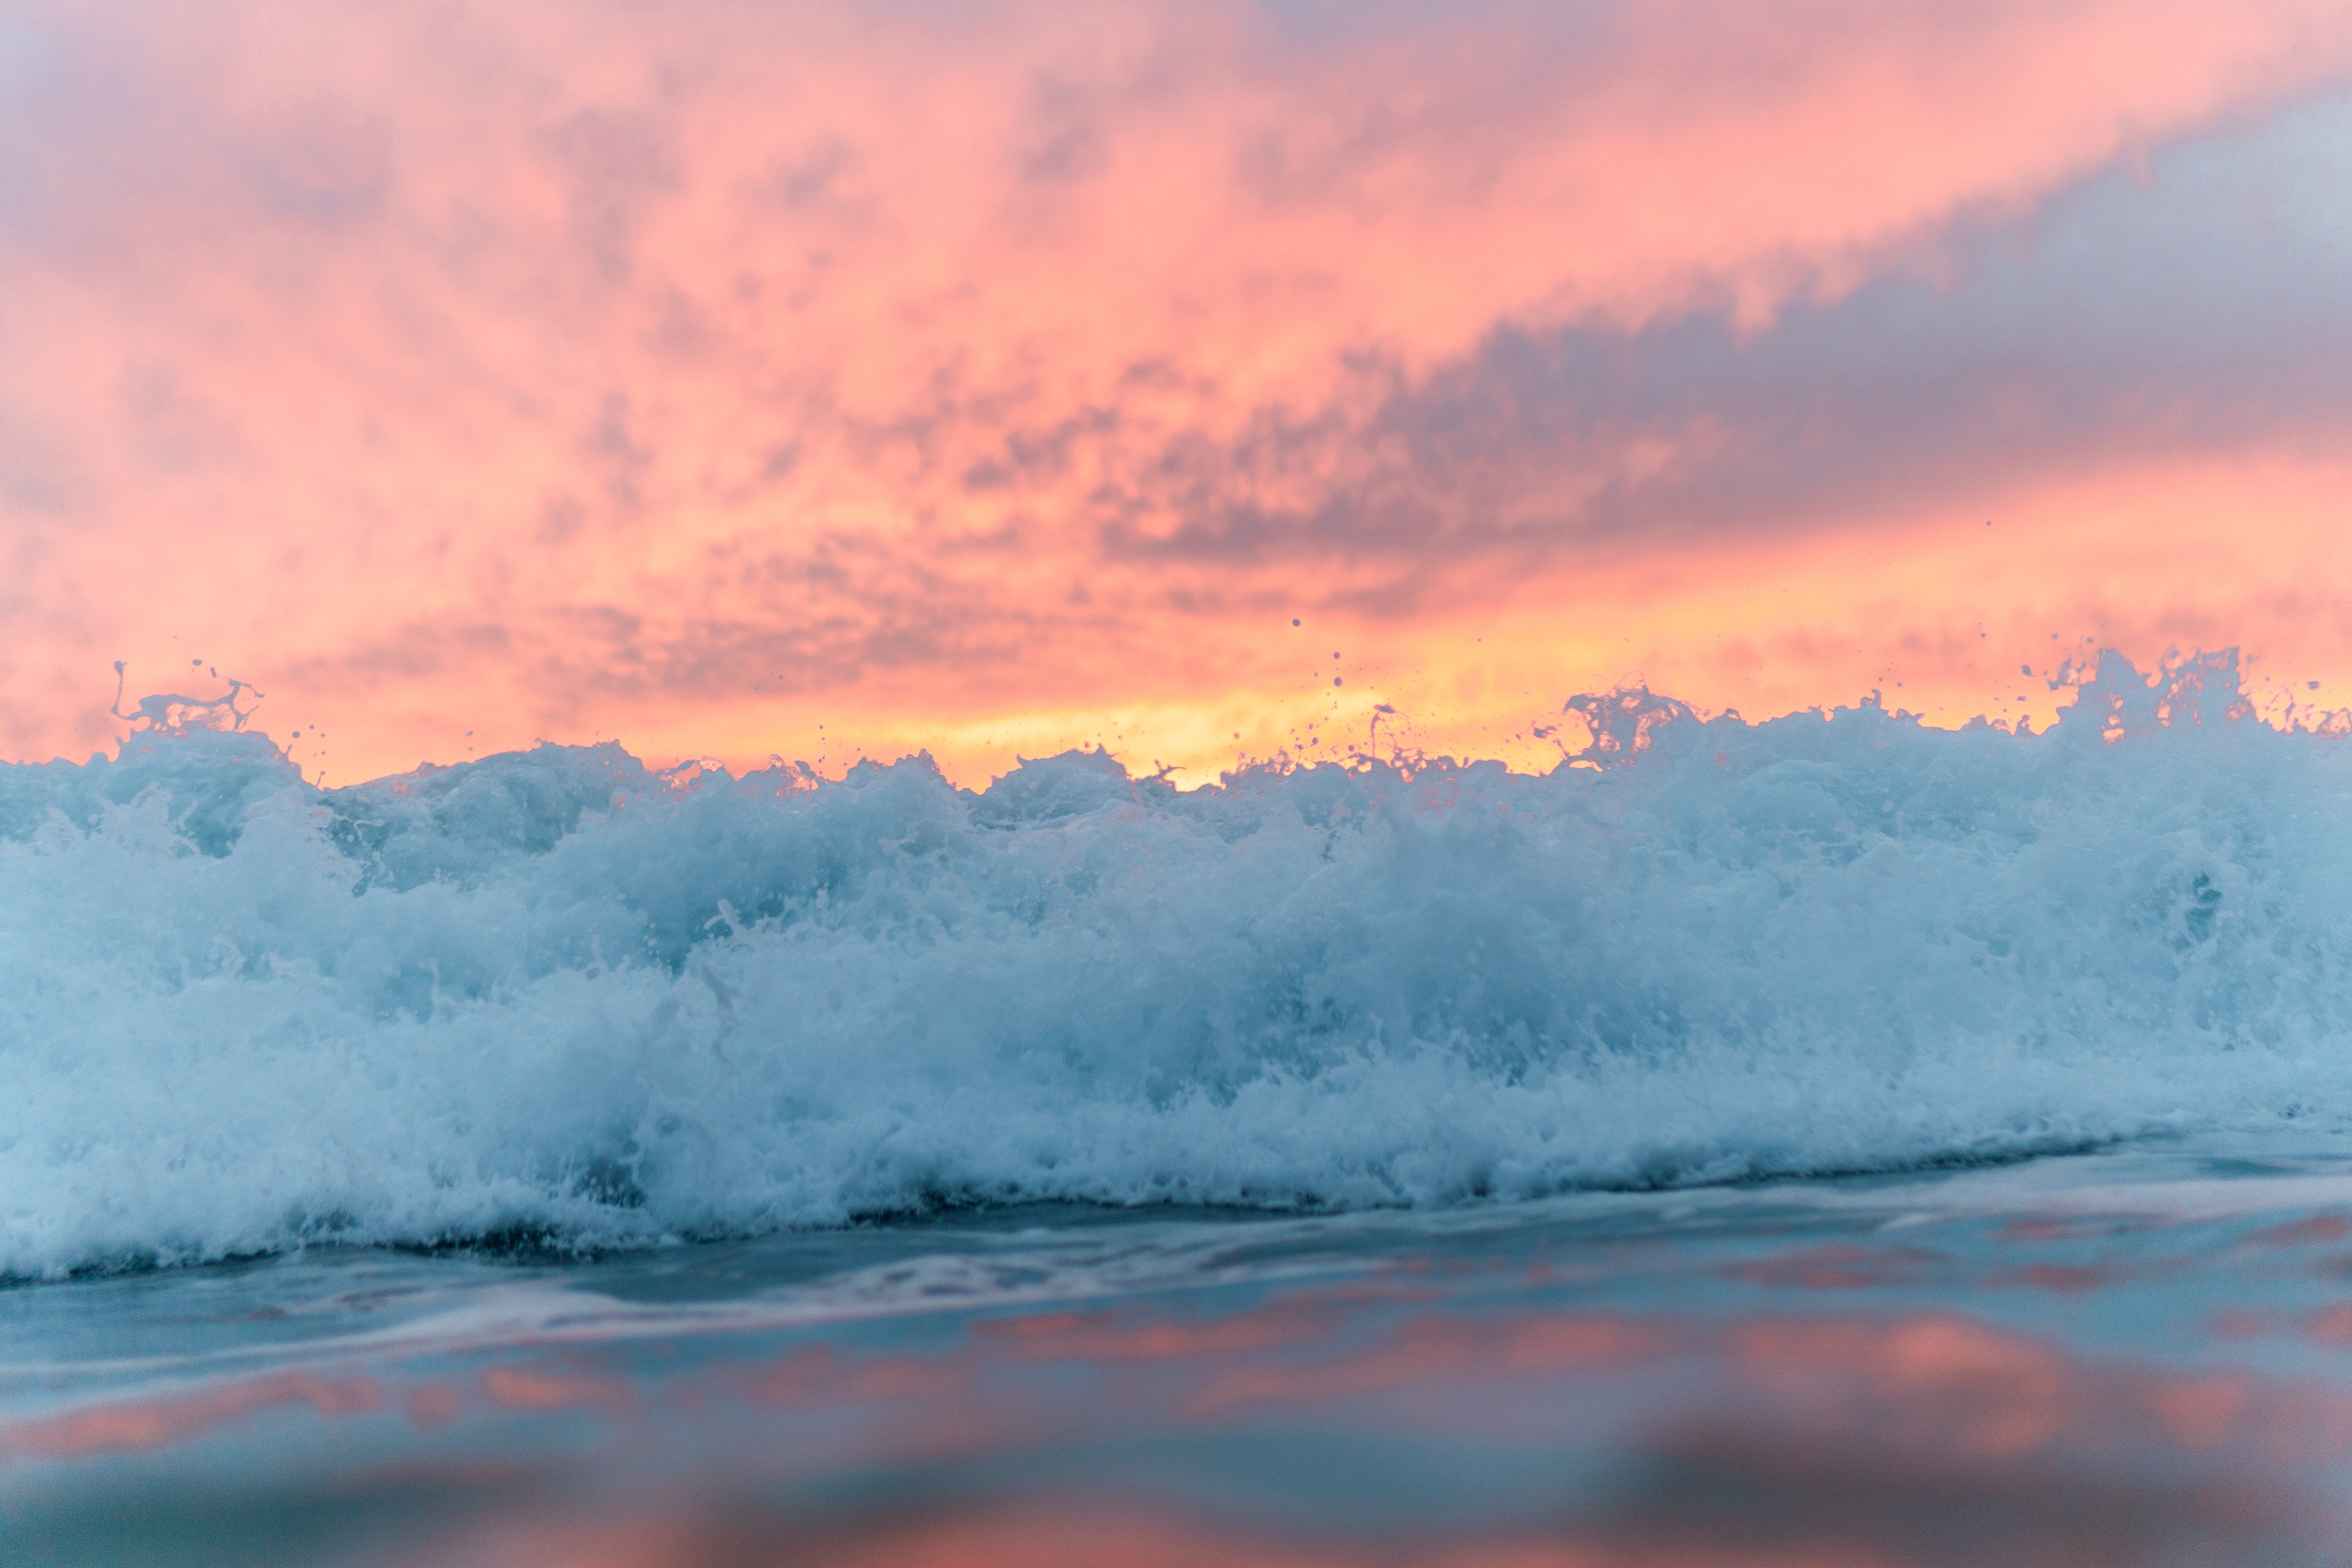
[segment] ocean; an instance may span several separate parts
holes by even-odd
[[[617,746],[541,748],[331,791],[310,786],[261,734],[142,732],[111,759],[0,767],[0,1538],[21,1563],[612,1564],[1089,1563],[1578,1564],[2310,1563],[2352,1558],[2352,754],[2338,723],[2255,713],[2225,656],[2142,673],[2106,655],[2056,726],[1933,729],[1877,704],[1749,723],[1632,691],[1574,705],[1585,743],[1546,775],[1423,756],[1249,763],[1197,790],[1075,752],[961,791],[919,757],[824,779],[802,765],[650,771]]]

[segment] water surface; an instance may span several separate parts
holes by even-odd
[[[801,1563],[2302,1563],[2345,1561],[2352,1421],[2352,1162],[2320,1142],[2299,1152],[2182,1146],[1950,1173],[1321,1217],[1039,1206],[916,1223],[668,1247],[593,1262],[324,1248],[246,1263],[24,1287],[0,1294],[0,1529],[23,1563],[721,1565]]]

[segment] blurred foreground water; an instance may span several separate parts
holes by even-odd
[[[593,1263],[331,1248],[191,1269],[24,1285],[0,1293],[0,1554],[14,1564],[730,1567],[776,1563],[2243,1564],[2346,1562],[2352,1508],[2352,1161],[2325,1136],[2301,1150],[2222,1140],[1964,1171],[1319,1217],[1055,1206],[644,1251]]]

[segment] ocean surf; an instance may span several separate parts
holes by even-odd
[[[0,1275],[28,1279],[259,1255],[330,1243],[593,1251],[1024,1202],[1339,1211],[1949,1166],[2210,1133],[2333,1138],[2352,1103],[2352,751],[2338,733],[2258,717],[2227,658],[2186,660],[2149,677],[2108,654],[2052,730],[1935,729],[1875,704],[1750,723],[1633,692],[1572,704],[1590,741],[1547,774],[1423,756],[1251,763],[1191,791],[1088,752],[1025,763],[982,791],[957,789],[922,757],[821,778],[805,769],[651,771],[617,746],[546,747],[331,791],[312,787],[262,734],[150,725],[109,758],[0,768]]]

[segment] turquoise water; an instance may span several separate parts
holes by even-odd
[[[1032,762],[973,792],[918,758],[824,779],[801,765],[652,772],[617,747],[553,747],[321,791],[261,734],[140,730],[110,758],[0,767],[0,1525],[12,1563],[600,1564],[1059,1563],[1886,1564],[2313,1563],[2342,1560],[2352,1340],[2352,720],[2252,708],[2226,656],[2138,673],[2115,656],[2050,674],[2076,697],[2053,731],[1932,730],[1877,704],[1749,724],[1633,690],[1570,703],[1551,773],[1399,754],[1311,766],[1263,759],[1190,791],[1088,752]]]
[[[950,1206],[1047,1201],[1345,1210],[1937,1165],[2190,1134],[2352,1126],[2352,743],[2252,715],[2228,660],[2194,661],[2147,680],[2112,656],[2049,734],[1933,730],[1874,706],[1747,725],[1635,692],[1580,701],[1587,746],[1542,776],[1435,758],[1252,765],[1190,792],[1087,752],[1029,763],[979,793],[954,787],[921,758],[823,780],[787,762],[751,773],[650,772],[617,747],[541,749],[329,792],[310,788],[262,735],[137,734],[116,758],[0,769],[0,1277],[211,1260],[324,1242],[406,1244],[525,1236],[598,1248],[767,1233]]]
[[[2319,1143],[2290,1157],[2273,1141],[2055,1159],[1951,1173],[1313,1217],[1043,1206],[811,1234],[669,1247],[593,1262],[331,1248],[186,1269],[24,1286],[0,1294],[0,1525],[12,1563],[592,1564],[648,1568],[798,1563],[2305,1563],[2347,1561],[2352,1423],[2352,1161]]]

